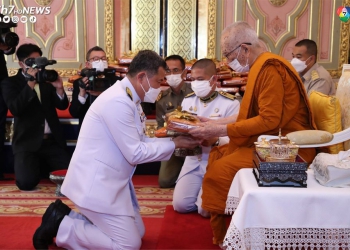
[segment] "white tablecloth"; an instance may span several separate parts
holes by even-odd
[[[253,174],[251,169],[241,169],[236,175],[231,185],[227,200],[226,209],[226,213],[233,214],[231,222],[225,238],[224,245],[229,249],[264,249],[265,247],[282,248],[310,247],[320,249],[339,249],[339,244],[345,244],[343,249],[350,249],[350,188],[335,188],[322,186],[314,178],[313,170],[308,170],[307,188],[279,187],[259,187]]]

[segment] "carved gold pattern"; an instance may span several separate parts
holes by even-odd
[[[340,77],[342,73],[342,68],[343,64],[348,64],[349,50],[349,44],[350,40],[349,35],[349,31],[350,27],[349,22],[341,22],[341,28],[340,33],[341,31],[340,40],[341,38],[340,45],[339,64],[339,69],[337,70],[329,71],[332,77],[335,78],[340,78]],[[350,4],[350,0],[343,0],[343,6],[349,6]]]
[[[208,48],[207,57],[211,58],[215,58],[216,54],[215,55],[216,45],[216,18],[217,20],[216,11],[216,0],[211,0],[209,1],[208,12]]]
[[[78,73],[78,69],[56,69],[57,73],[58,71],[59,76],[64,77],[69,77],[75,75],[79,74]]]
[[[131,19],[132,43],[132,50],[136,50],[149,49],[159,52],[160,20],[161,20],[160,13],[160,0],[151,1],[137,0],[133,0],[131,5],[132,21]]]
[[[114,1],[112,0],[105,0],[105,14],[104,18],[105,26],[105,50],[106,54],[109,59],[109,61],[113,61],[114,59],[114,30],[113,19]]]
[[[42,31],[46,37],[49,32],[54,30],[54,25],[45,15],[40,22],[37,27]]]
[[[284,5],[287,1],[288,0],[269,0],[269,1],[272,5],[276,7],[280,7]]]
[[[168,40],[167,55],[178,54],[186,58],[193,58],[195,54],[194,48],[197,48],[195,43],[196,39],[196,0],[173,0],[168,2],[168,35],[167,33]]]
[[[46,6],[51,4],[53,0],[35,0],[36,3],[41,6]]]
[[[282,20],[277,16],[274,18],[273,18],[270,24],[270,26],[272,30],[272,31],[275,35],[276,37],[281,31],[285,30],[286,27]]]

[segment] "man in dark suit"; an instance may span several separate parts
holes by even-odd
[[[4,178],[3,174],[5,166],[4,145],[5,140],[6,124],[7,108],[1,94],[1,89],[0,92],[0,181]],[[3,79],[8,78],[8,74],[6,65],[6,61],[4,56],[5,50],[6,52],[7,47],[6,45],[0,44],[0,84]]]
[[[32,190],[39,182],[43,174],[47,174],[51,171],[68,168],[70,157],[66,150],[66,142],[64,138],[62,129],[57,115],[56,108],[62,110],[66,109],[69,105],[67,97],[64,91],[62,79],[59,77],[55,82],[43,82],[37,83],[36,78],[38,70],[25,64],[26,59],[31,58],[37,58],[42,56],[42,51],[37,45],[31,44],[23,44],[17,50],[16,54],[21,68],[15,76],[7,78],[3,81],[1,87],[4,100],[14,117],[14,133],[12,143],[12,147],[14,155],[14,164],[16,184],[20,190]],[[41,166],[41,162],[46,163]]]
[[[74,81],[73,86],[72,100],[69,109],[70,114],[75,118],[79,118],[79,131],[86,113],[90,106],[93,100],[97,98],[102,92],[97,90],[92,90],[88,88],[91,81],[85,76],[84,78],[78,79]],[[90,69],[95,68],[97,72],[102,72],[108,67],[108,63],[105,51],[99,46],[95,46],[88,50],[86,56],[85,69]],[[114,77],[114,79],[109,79],[111,80],[110,84],[114,84],[115,80],[122,80],[118,77]]]

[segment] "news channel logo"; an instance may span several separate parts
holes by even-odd
[[[348,7],[340,6],[337,10],[337,15],[338,15],[340,20],[343,22],[347,22],[350,18],[350,7]]]
[[[37,19],[36,15],[47,15],[51,13],[51,7],[24,7],[21,9],[16,8],[16,6],[12,5],[7,6],[3,5],[0,5],[0,13],[3,14],[3,17],[0,17],[0,22],[7,23],[11,22],[16,23],[26,23],[30,22],[31,23],[36,23]]]

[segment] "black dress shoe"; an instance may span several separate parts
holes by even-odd
[[[69,214],[71,210],[72,209],[65,204],[59,199],[56,199],[56,201],[54,203],[60,211],[66,215],[70,215]]]
[[[48,245],[51,244],[53,239],[57,234],[58,229],[60,224],[64,217],[64,216],[68,215],[71,209],[67,205],[63,204],[61,200],[56,200],[55,203],[51,203],[43,215],[42,222],[39,228],[37,228],[33,237],[33,244],[36,249],[48,249]]]

